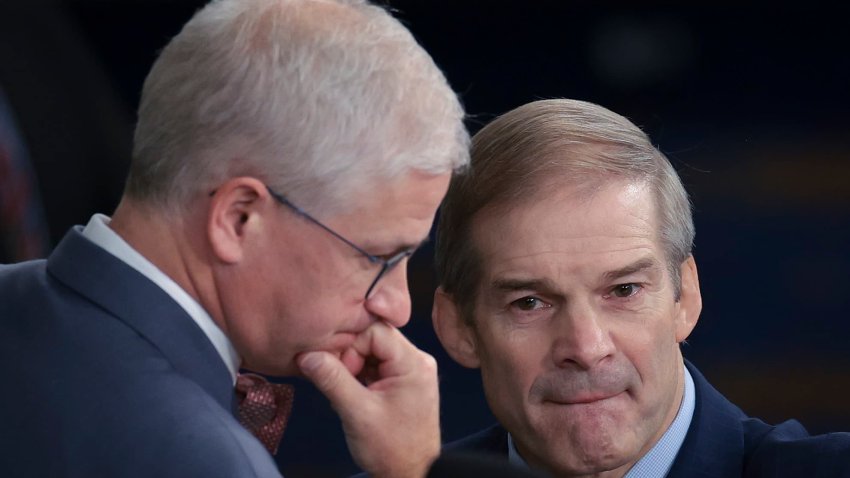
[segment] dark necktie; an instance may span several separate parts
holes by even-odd
[[[291,411],[295,389],[290,385],[271,383],[259,375],[247,373],[238,375],[235,389],[238,401],[238,410],[237,417],[240,423],[254,435],[269,451],[273,455],[277,452],[278,446]]]

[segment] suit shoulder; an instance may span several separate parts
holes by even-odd
[[[166,453],[170,463],[167,471],[161,470],[169,476],[244,477],[279,477],[280,475],[272,458],[261,444],[243,427],[239,424],[229,411],[222,409],[220,405],[208,395],[200,390],[184,394],[188,399],[170,403],[159,415],[162,425],[145,440],[152,447],[150,459],[154,460]],[[163,433],[169,434],[169,441],[161,443]],[[166,476],[158,471],[147,476]]]
[[[6,415],[4,430],[0,430],[0,439],[7,453],[0,454],[0,467],[12,476],[79,476],[170,477],[200,476],[211,477],[280,477],[271,457],[258,441],[237,422],[232,413],[194,382],[160,364],[122,376],[112,371],[79,378],[88,382],[82,384],[75,381],[61,393],[61,400],[48,402],[32,397],[37,406],[17,404],[17,410],[24,410],[27,421]],[[45,448],[66,459],[60,461],[42,459]]]
[[[195,383],[176,374],[168,374],[164,379],[147,381],[148,392],[142,392],[140,387],[134,387],[139,392],[138,399],[147,402],[147,406],[138,403],[124,427],[107,428],[106,432],[116,440],[107,458],[115,468],[102,473],[94,473],[90,476],[112,476],[120,473],[130,462],[139,472],[139,476],[178,477],[191,476],[220,477],[279,477],[280,475],[272,458],[262,445],[237,421],[233,415]],[[122,443],[130,438],[133,443]],[[120,414],[115,419],[120,420]]]
[[[753,477],[807,476],[812,477],[850,477],[850,433],[842,432],[817,435],[809,435],[799,423],[792,420],[773,427],[761,437],[746,464],[746,476]]]
[[[4,296],[10,298],[15,298],[20,294],[35,286],[36,289],[45,287],[46,273],[46,260],[41,259],[9,264],[0,264],[0,296]]]

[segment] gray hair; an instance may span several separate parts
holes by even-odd
[[[318,215],[342,211],[352,196],[381,180],[392,179],[412,170],[436,174],[457,170],[468,163],[469,138],[463,123],[463,109],[442,73],[405,28],[385,10],[362,0],[215,0],[198,12],[163,50],[144,83],[126,195],[179,213],[195,194],[209,192],[231,177],[250,176],[259,178]]]
[[[690,256],[695,235],[689,199],[678,175],[666,157],[652,145],[646,134],[624,117],[592,103],[565,99],[539,100],[519,107],[495,119],[472,138],[472,161],[469,174],[454,177],[441,209],[437,233],[436,258],[438,279],[443,290],[452,295],[467,320],[471,320],[482,265],[471,240],[471,228],[475,215],[486,208],[514,207],[523,201],[538,199],[549,190],[569,184],[590,190],[611,177],[646,181],[653,190],[659,227],[659,239],[664,249],[677,300],[681,287],[680,264]]]

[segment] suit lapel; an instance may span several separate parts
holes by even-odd
[[[198,384],[227,410],[231,409],[233,392],[230,374],[221,358],[205,334],[180,306],[167,293],[136,270],[82,236],[79,226],[68,232],[48,259],[47,270],[56,279],[77,293],[94,302],[147,340],[160,351],[178,372]]]

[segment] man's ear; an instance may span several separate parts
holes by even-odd
[[[457,305],[449,294],[445,293],[442,288],[438,288],[435,293],[432,312],[432,320],[435,331],[441,343],[448,353],[457,363],[469,368],[477,368],[481,365],[477,352],[474,330],[463,319]]]
[[[692,255],[682,263],[680,270],[681,280],[681,288],[678,306],[678,314],[676,326],[676,336],[677,342],[683,342],[690,334],[696,325],[700,315],[702,307],[702,301],[696,264]]]
[[[239,262],[242,258],[245,250],[246,242],[250,240],[250,233],[262,228],[262,210],[269,207],[271,197],[263,183],[255,178],[247,177],[240,177],[231,179],[219,186],[211,196],[211,201],[207,223],[208,240],[214,253],[219,260],[230,264]]]

